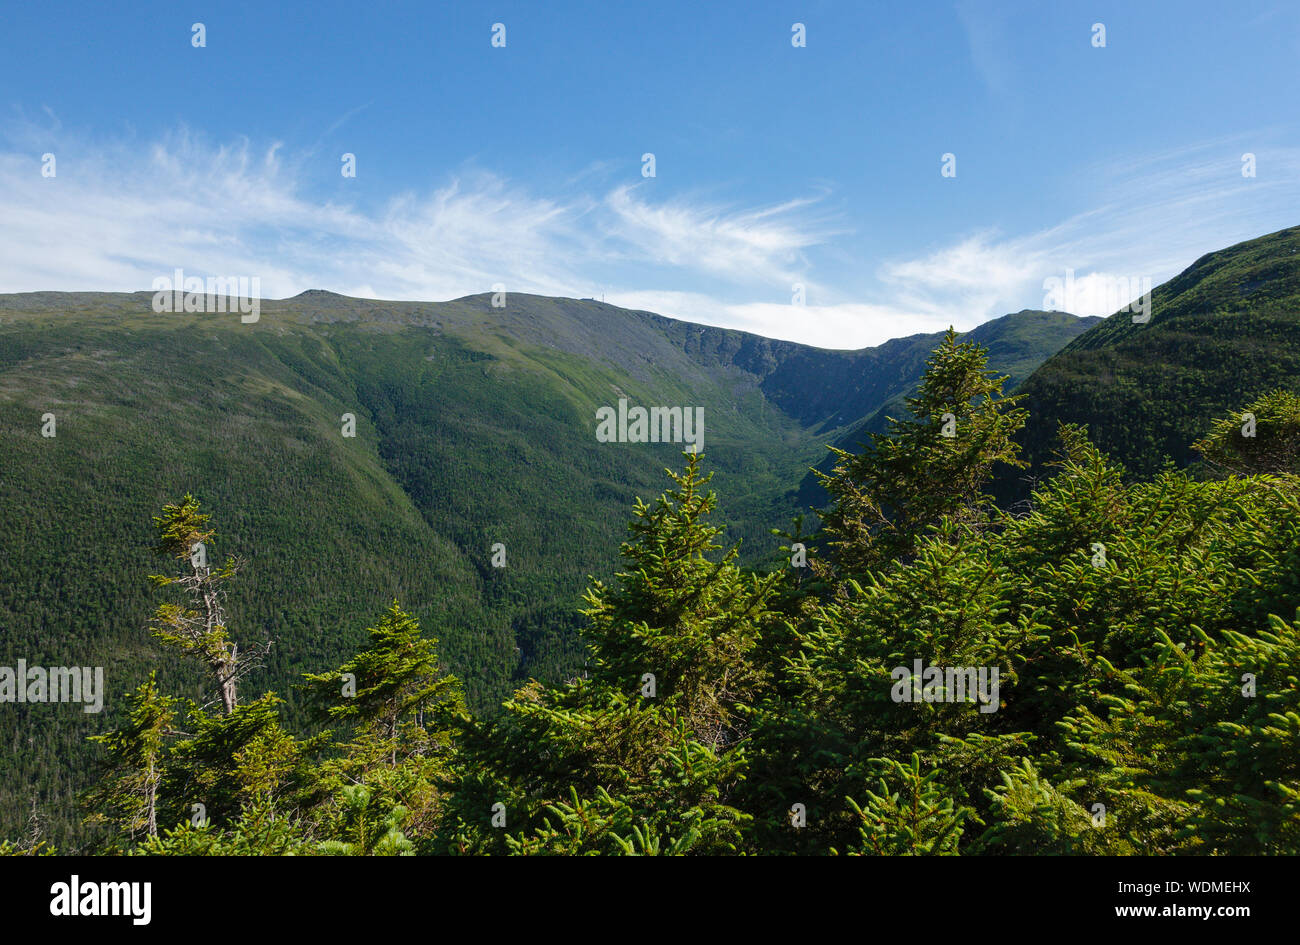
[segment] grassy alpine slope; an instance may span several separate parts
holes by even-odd
[[[1150,322],[1134,325],[1131,312],[1118,312],[1080,336],[1040,366],[1021,387],[1032,415],[1025,432],[1025,453],[1039,471],[1052,450],[1058,422],[1087,424],[1092,440],[1136,474],[1151,475],[1169,458],[1181,465],[1195,460],[1190,445],[1214,418],[1275,388],[1300,388],[1300,227],[1293,227],[1204,255],[1180,275],[1153,289]]]

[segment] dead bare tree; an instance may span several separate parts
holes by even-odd
[[[210,515],[199,513],[199,502],[188,493],[179,504],[163,506],[163,515],[153,518],[160,537],[154,550],[161,555],[187,561],[189,569],[178,575],[152,575],[155,586],[179,588],[185,600],[183,604],[168,603],[159,606],[150,627],[152,633],[163,643],[193,655],[205,665],[215,680],[218,698],[226,715],[232,713],[238,705],[238,680],[260,665],[270,648],[270,641],[251,646],[241,652],[239,645],[228,633],[224,603],[226,595],[224,585],[240,571],[241,562],[232,557],[215,569],[208,563],[207,543],[214,534],[207,526]]]

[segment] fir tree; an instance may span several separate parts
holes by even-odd
[[[1023,468],[1014,437],[1024,424],[1028,412],[1016,406],[1021,397],[1001,395],[1005,379],[986,370],[986,350],[971,342],[958,342],[951,328],[930,358],[917,395],[906,399],[910,419],[891,420],[886,434],[871,434],[866,450],[856,455],[832,447],[838,461],[831,474],[818,474],[833,503],[823,513],[823,542],[834,568],[844,576],[860,576],[869,568],[906,558],[927,529],[947,516],[972,525],[986,520],[992,502],[984,490],[997,464]],[[822,559],[819,567],[825,572],[828,562]]]
[[[466,736],[448,825],[449,847],[457,852],[576,853],[733,852],[741,848],[747,815],[732,802],[746,766],[747,714],[765,678],[751,656],[766,623],[776,618],[767,604],[777,578],[746,575],[735,565],[735,548],[714,559],[720,529],[705,522],[717,502],[700,471],[700,457],[691,455],[683,472],[670,473],[674,486],[650,506],[638,502],[623,555],[626,566],[613,587],[594,580],[585,601],[590,658],[585,676],[556,689],[531,682],[506,703],[503,719],[473,726]]]
[[[130,843],[147,836],[158,836],[159,789],[164,775],[168,740],[176,734],[174,730],[176,700],[161,694],[158,689],[155,674],[151,673],[149,679],[127,698],[127,722],[122,728],[106,734],[91,736],[89,740],[104,747],[104,757],[98,762],[99,780],[82,802],[91,810],[88,823],[112,825],[117,836]]]
[[[352,837],[327,850],[334,853],[403,852],[412,847],[412,839],[426,841],[434,830],[441,795],[437,785],[451,761],[454,731],[465,719],[465,706],[460,682],[440,667],[436,639],[423,636],[418,622],[395,603],[368,632],[367,646],[332,673],[306,675],[306,687],[313,696],[320,719],[344,726],[352,737],[318,766],[316,789],[326,797],[312,813],[326,834]]]
[[[1192,445],[1211,468],[1227,474],[1252,475],[1263,473],[1283,473],[1300,474],[1300,393],[1283,390],[1277,390],[1263,396],[1241,410],[1214,422],[1206,435]]]

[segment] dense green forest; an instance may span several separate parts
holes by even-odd
[[[189,491],[220,515],[220,546],[243,559],[242,579],[229,585],[229,602],[246,645],[272,645],[245,685],[281,692],[287,725],[307,726],[310,708],[294,681],[337,665],[365,640],[367,622],[395,599],[442,640],[440,656],[463,683],[468,708],[489,715],[528,678],[559,684],[584,664],[576,602],[591,575],[609,572],[634,498],[658,493],[661,467],[677,462],[681,443],[598,444],[593,437],[593,411],[624,396],[634,403],[700,406],[705,416],[704,448],[722,494],[728,542],[742,542],[742,560],[755,567],[769,554],[769,530],[824,497],[795,494],[800,479],[834,440],[889,398],[913,388],[938,338],[926,334],[855,352],[829,351],[577,300],[515,295],[500,309],[486,296],[445,303],[374,302],[309,291],[291,300],[266,302],[256,325],[231,316],[152,312],[149,294],[53,293],[0,296],[0,623],[10,664],[103,666],[108,692],[104,717],[33,704],[5,704],[0,712],[0,837],[26,832],[29,819],[60,848],[73,849],[91,840],[75,809],[96,757],[85,737],[121,720],[121,695],[155,674],[162,691],[202,701],[205,679],[188,661],[157,652],[146,627],[155,603],[148,580],[151,515]],[[1020,312],[970,333],[988,346],[996,367],[1024,374],[1088,324],[1069,315]]]
[[[352,655],[302,678],[294,691],[313,721],[295,729],[284,712],[289,693],[259,692],[252,672],[266,628],[246,624],[234,586],[262,595],[221,526],[221,506],[181,494],[152,512],[153,621],[147,659],[169,653],[205,680],[202,697],[189,697],[159,673],[135,688],[118,727],[98,733],[96,784],[81,799],[100,851],[142,854],[1058,854],[1264,854],[1300,852],[1300,397],[1281,390],[1239,406],[1198,431],[1196,468],[1131,477],[1076,425],[1061,425],[1050,470],[1024,505],[1004,511],[987,494],[996,473],[1025,466],[1017,436],[1031,414],[987,367],[985,350],[949,334],[933,353],[906,414],[856,452],[841,450],[823,482],[828,499],[816,535],[772,535],[769,561],[747,566],[728,542],[704,457],[689,454],[654,502],[636,503],[619,558],[589,582],[579,618],[586,665],[566,681],[524,681],[497,712],[474,711],[440,649],[436,622],[420,622],[399,600],[369,609],[369,628]],[[38,835],[8,843],[9,852],[46,851]]]
[[[1205,255],[1179,275],[1152,290],[1150,322],[1135,322],[1129,312],[1119,312],[1074,340],[1037,369],[1019,390],[1026,395],[1031,414],[1025,432],[1025,454],[1037,474],[1053,454],[1058,422],[1087,424],[1094,442],[1136,475],[1153,476],[1169,458],[1181,465],[1198,461],[1191,445],[1212,419],[1274,389],[1300,390],[1300,227],[1293,227]]]

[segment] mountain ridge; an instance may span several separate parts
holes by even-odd
[[[1039,471],[1054,448],[1057,422],[1086,424],[1094,442],[1140,477],[1155,473],[1168,458],[1180,466],[1197,461],[1190,444],[1205,432],[1210,421],[1276,388],[1300,390],[1300,226],[1290,227],[1202,255],[1181,273],[1152,290],[1150,322],[1134,324],[1131,312],[1119,311],[1082,334],[1044,361],[1022,385],[1031,415],[1024,434],[1025,455]]]
[[[445,303],[372,302],[316,293],[296,301],[266,301],[255,324],[241,324],[238,314],[153,313],[150,293],[37,293],[0,297],[0,530],[0,624],[13,651],[34,663],[105,667],[106,718],[46,712],[41,726],[26,725],[39,706],[0,716],[0,761],[25,788],[0,797],[0,825],[10,834],[25,822],[33,793],[64,811],[85,781],[86,733],[100,729],[150,664],[170,690],[203,700],[204,681],[158,650],[146,628],[157,598],[145,577],[156,570],[149,522],[161,506],[191,492],[213,511],[219,529],[210,553],[247,561],[228,603],[234,634],[244,640],[274,639],[270,655],[247,685],[279,692],[292,719],[300,712],[299,675],[334,665],[357,645],[365,625],[395,598],[438,634],[448,666],[465,680],[470,705],[487,712],[526,678],[563,679],[583,664],[575,610],[589,574],[608,576],[635,500],[660,494],[662,467],[680,465],[682,443],[597,443],[594,411],[618,401],[705,408],[705,452],[730,524],[722,540],[741,543],[744,562],[762,565],[775,551],[769,528],[784,526],[805,505],[796,485],[832,439],[880,407],[874,396],[908,387],[934,340],[920,335],[878,351],[840,353],[578,300],[512,295],[505,311],[491,308],[488,295]],[[19,732],[40,731],[40,751],[19,750]],[[51,826],[55,840],[83,829],[68,820]],[[47,412],[58,418],[55,437],[40,433]],[[506,546],[506,567],[491,564],[496,542]],[[1031,317],[1003,321],[994,332],[1032,324]],[[347,414],[355,418],[355,438],[343,434]]]

